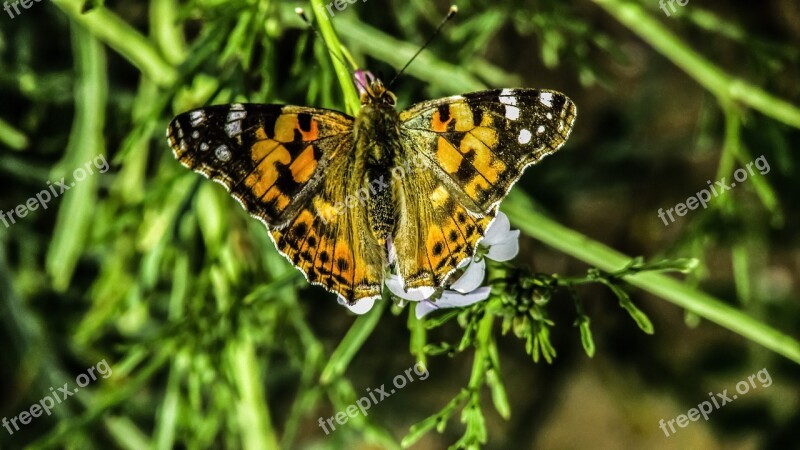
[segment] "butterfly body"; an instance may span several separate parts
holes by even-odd
[[[368,211],[369,229],[379,244],[384,245],[390,237],[395,225],[394,191],[391,177],[392,169],[398,165],[398,159],[402,154],[402,144],[400,136],[398,114],[393,104],[382,102],[366,103],[355,119],[354,128],[355,145],[353,149],[356,167],[364,167],[364,177],[365,185],[359,188],[369,190],[369,199],[365,205]]]
[[[242,104],[212,106],[178,115],[168,128],[168,140],[180,163],[224,185],[246,210],[266,224],[276,247],[312,281],[325,287],[352,304],[362,299],[380,296],[390,263],[407,287],[440,287],[462,264],[473,257],[479,240],[496,213],[497,206],[527,167],[561,147],[569,135],[575,116],[575,105],[562,93],[529,89],[489,90],[420,103],[400,112],[395,109],[395,96],[375,79],[362,92],[362,106],[356,118],[335,111],[293,106]]]

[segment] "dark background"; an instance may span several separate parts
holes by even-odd
[[[305,284],[276,252],[261,224],[249,217],[220,187],[185,170],[174,159],[163,136],[168,122],[176,113],[207,104],[240,101],[299,104],[345,109],[340,88],[323,45],[291,11],[302,2],[152,0],[87,4],[77,1],[40,1],[14,19],[0,11],[0,209],[7,212],[99,154],[106,155],[112,170],[92,177],[10,227],[0,228],[0,417],[12,417],[105,358],[113,371],[11,436],[0,428],[0,447],[143,448],[258,448],[265,417],[282,446],[293,448],[384,448],[379,432],[398,444],[410,426],[441,410],[469,382],[473,350],[428,358],[429,376],[372,408],[366,424],[347,424],[328,437],[317,427],[317,418],[334,416],[352,388],[358,396],[413,366],[405,314],[386,310],[338,384],[320,386],[319,373],[355,320],[328,292]],[[653,260],[695,257],[700,265],[684,281],[796,339],[800,328],[797,171],[798,129],[739,102],[726,102],[595,2],[525,1],[459,1],[460,12],[395,85],[400,106],[483,87],[540,87],[565,92],[579,107],[574,132],[564,149],[527,172],[514,189],[530,195],[553,220],[621,252]],[[562,290],[548,304],[557,359],[534,364],[522,341],[495,328],[503,381],[512,407],[509,421],[497,415],[487,389],[481,395],[490,448],[797,448],[800,425],[800,370],[796,363],[642,290],[628,288],[633,300],[653,321],[655,335],[643,334],[607,288],[594,284],[577,289],[590,320],[597,353],[589,359],[581,346],[572,299]],[[794,105],[800,104],[800,4],[787,1],[689,3],[667,18],[654,1],[633,4],[721,71]],[[447,2],[370,0],[353,4],[330,20],[357,63],[388,79],[404,62],[397,55],[424,42],[449,6]],[[666,228],[657,215],[701,189],[744,164],[726,159],[725,145],[734,145],[744,163],[764,155],[771,168],[758,192],[751,178],[704,210],[691,211]],[[760,387],[668,438],[658,427],[659,419],[669,420],[765,368],[773,385]],[[523,234],[515,266],[564,277],[585,275],[588,265]],[[465,431],[457,411],[443,434],[429,433],[412,448],[437,449],[454,444]],[[464,332],[456,320],[430,332],[428,342],[458,342]]]

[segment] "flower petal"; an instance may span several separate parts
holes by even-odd
[[[506,237],[510,230],[510,223],[508,217],[499,210],[494,220],[490,223],[480,244],[486,247],[489,247],[503,241]]]
[[[463,294],[449,290],[445,290],[440,298],[434,302],[427,300],[419,302],[415,309],[416,318],[422,318],[434,310],[442,308],[455,308],[468,306],[483,300],[487,299],[491,292],[491,287],[481,287],[467,294]]]
[[[380,298],[380,296],[371,297],[359,299],[354,305],[349,305],[341,296],[337,296],[337,300],[340,304],[344,306],[354,313],[360,315],[364,314],[370,311],[374,305],[376,299]]]
[[[513,259],[519,253],[519,240],[520,230],[513,230],[508,233],[503,241],[491,245],[486,255],[487,258],[497,261],[507,261]]]
[[[467,293],[473,291],[479,287],[483,281],[485,273],[485,262],[482,260],[478,261],[472,261],[460,278],[449,286],[449,288],[462,293]]]
[[[440,308],[436,304],[428,300],[425,300],[418,302],[415,308],[415,314],[418,320],[422,318],[431,312]]]
[[[396,249],[393,244],[392,238],[388,237],[386,241],[388,260],[389,265],[393,265],[396,260]]]
[[[420,301],[430,297],[435,293],[436,289],[430,286],[415,288],[410,288],[407,292],[404,288],[404,284],[402,278],[398,275],[391,274],[385,281],[385,284],[393,294],[401,298],[412,301]]]
[[[440,298],[436,300],[435,304],[440,308],[444,308],[465,307],[484,300],[488,298],[491,292],[491,287],[485,286],[474,290],[470,293],[464,294],[455,291],[445,290]]]
[[[364,95],[367,91],[367,89],[375,78],[373,74],[369,71],[365,71],[358,69],[353,75],[354,82],[359,93],[359,95]]]

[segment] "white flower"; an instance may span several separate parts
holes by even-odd
[[[483,281],[485,273],[485,257],[495,261],[507,261],[513,259],[519,252],[519,240],[520,230],[510,230],[510,222],[505,214],[498,211],[496,218],[490,224],[483,239],[478,243],[479,249],[477,255],[467,262],[468,266],[460,278],[449,286],[450,288],[461,293],[470,293],[479,287]]]
[[[385,280],[385,284],[393,294],[403,299],[418,302],[426,299],[430,297],[435,293],[436,289],[433,287],[426,286],[424,287],[404,289],[402,278],[398,275],[392,274]]]
[[[380,296],[371,297],[365,298],[358,300],[355,304],[351,305],[346,302],[343,297],[337,296],[338,303],[344,306],[354,313],[360,315],[362,315],[370,311],[374,305],[376,299],[380,298]]]
[[[425,287],[404,289],[402,279],[397,275],[390,275],[386,281],[386,285],[393,294],[403,299],[411,301],[418,302],[415,308],[416,318],[421,318],[433,311],[440,308],[450,308],[465,307],[488,298],[491,290],[489,287],[484,287],[478,288],[467,294],[463,294],[449,289],[444,290],[439,298],[434,301],[429,300],[437,290],[432,287]]]
[[[497,261],[506,261],[514,258],[519,252],[518,241],[520,230],[510,230],[510,222],[505,214],[498,212],[496,218],[492,221],[478,245],[477,255],[463,263],[460,268],[466,267],[465,272],[433,301],[429,300],[438,292],[436,288],[429,286],[405,289],[403,280],[398,274],[392,274],[384,281],[387,287],[396,297],[417,303],[415,311],[417,318],[421,318],[433,311],[442,308],[454,308],[468,306],[488,298],[492,289],[488,286],[480,287],[485,275],[485,264],[484,257]],[[357,314],[363,314],[371,310],[377,297],[361,299],[355,305],[348,305],[340,296],[338,302]],[[391,240],[386,240],[390,263],[394,262],[396,255]]]
[[[484,300],[488,298],[491,291],[491,287],[485,286],[476,289],[466,295],[449,289],[444,290],[440,298],[433,302],[427,299],[417,303],[415,310],[416,317],[419,319],[437,309],[444,308],[448,308],[465,307]]]

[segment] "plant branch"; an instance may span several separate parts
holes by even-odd
[[[742,312],[703,292],[697,290],[671,277],[661,274],[645,272],[622,277],[625,281],[732,331],[800,364],[800,342],[793,338],[773,328],[750,317]],[[525,233],[556,249],[607,272],[615,272],[625,267],[631,262],[632,258],[559,224],[536,211],[530,199],[522,191],[517,190],[512,192],[504,203],[502,209],[514,224]]]
[[[800,128],[800,108],[773,95],[748,82],[730,75],[693,50],[674,34],[645,11],[640,5],[623,0],[592,0],[621,23],[635,33],[656,50],[673,62],[706,89],[715,95],[720,102],[735,101],[748,106],[774,119],[796,128]]]

